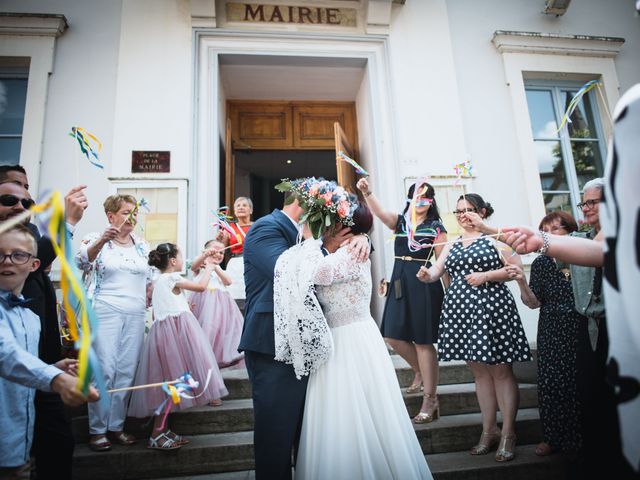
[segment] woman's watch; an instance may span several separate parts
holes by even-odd
[[[369,197],[372,193],[372,191],[368,191],[362,195],[366,196],[364,197]]]
[[[542,247],[534,252],[542,255],[546,255],[547,252],[550,245],[550,239],[549,235],[545,232],[543,231],[539,231],[543,241],[543,243]]]

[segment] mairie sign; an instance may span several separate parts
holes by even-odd
[[[226,3],[226,20],[233,22],[245,22],[279,24],[318,25],[356,27],[357,13],[356,9],[324,7],[314,7],[291,5],[282,5],[251,3]]]

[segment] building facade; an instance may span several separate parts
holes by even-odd
[[[581,185],[602,172],[611,125],[610,114],[620,94],[640,79],[640,22],[633,1],[574,0],[570,3],[539,0],[305,0],[246,1],[236,0],[2,0],[0,22],[0,162],[23,164],[30,176],[32,194],[86,183],[90,206],[77,235],[105,228],[101,204],[109,193],[130,192],[148,200],[152,211],[142,215],[143,234],[152,242],[175,241],[192,257],[212,234],[212,211],[239,195],[252,196],[259,214],[279,205],[272,188],[279,178],[306,175],[340,175],[335,160],[334,123],[340,123],[351,155],[370,172],[374,191],[389,209],[402,210],[406,188],[418,177],[428,175],[437,190],[437,198],[446,224],[455,235],[454,204],[461,191],[478,192],[495,206],[494,224],[537,224],[547,209],[564,208],[576,214]],[[390,272],[394,254],[389,232],[378,222],[375,227],[374,283]],[[73,126],[84,128],[101,140],[103,170],[88,163],[69,134]],[[574,93],[588,80],[598,80],[567,125],[558,130],[564,110]],[[452,166],[470,159],[473,174],[458,179]],[[548,3],[568,3],[567,11],[544,12]],[[535,321],[526,322],[529,340],[535,339]]]

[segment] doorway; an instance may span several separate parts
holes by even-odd
[[[350,146],[357,145],[357,129],[355,102],[240,100],[227,101],[227,131],[225,136],[224,203],[230,206],[238,196],[246,196],[252,199],[254,206],[254,220],[283,205],[283,194],[276,191],[274,187],[284,178],[290,179],[313,176],[334,180],[355,193],[355,175],[352,167],[338,159],[338,152],[342,151],[355,160],[358,152]]]
[[[254,206],[254,220],[271,212],[275,208],[281,208],[284,200],[283,194],[275,190],[275,186],[284,178],[296,178],[314,176],[333,180],[337,179],[334,151],[318,150],[238,150],[235,156],[235,196],[246,196],[252,199]]]

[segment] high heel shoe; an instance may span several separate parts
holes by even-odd
[[[501,437],[499,433],[492,433],[483,431],[480,438],[478,444],[471,448],[470,453],[472,455],[485,455],[489,453],[495,445],[499,443]]]
[[[499,445],[496,453],[495,460],[498,462],[504,462],[513,460],[515,456],[516,435],[507,435],[505,436],[501,436]]]
[[[434,394],[426,393],[422,396],[426,399],[436,399],[431,406],[427,408],[427,411],[420,411],[413,419],[413,423],[420,424],[429,423],[439,418],[439,404],[437,396]]]
[[[406,389],[406,393],[410,394],[417,393],[420,391],[422,391],[424,387],[422,386],[421,382],[419,383],[413,383]]]

